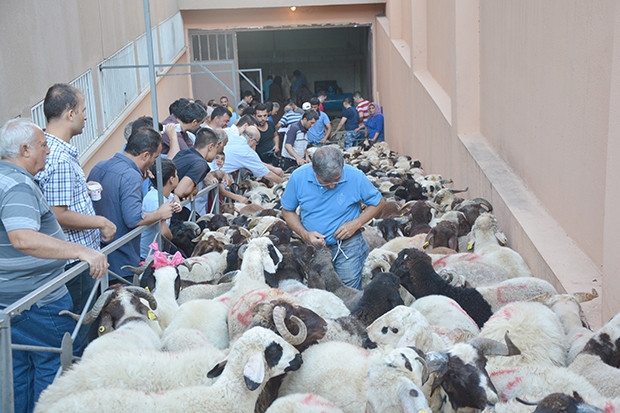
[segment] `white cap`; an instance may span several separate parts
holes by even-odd
[[[311,104],[308,102],[304,102],[302,106],[303,111],[311,109]]]

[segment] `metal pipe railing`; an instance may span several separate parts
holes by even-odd
[[[87,262],[80,262],[41,287],[5,308],[0,310],[0,365],[1,369],[0,376],[2,380],[0,384],[0,412],[9,413],[14,413],[13,375],[12,360],[12,350],[39,351],[56,352],[61,354],[61,369],[67,365],[69,359],[67,353],[72,356],[73,343],[82,324],[83,319],[99,287],[103,291],[109,287],[108,277],[104,277],[96,282],[74,330],[70,337],[67,333],[60,348],[49,348],[11,344],[11,332],[10,319],[27,310],[38,301],[63,285],[88,268]],[[124,245],[136,237],[141,235],[146,229],[159,224],[156,222],[151,224],[138,227],[101,249],[101,252],[107,255]],[[219,184],[212,184],[204,188],[197,193],[196,197],[206,195],[211,192],[213,193],[214,212],[219,213]],[[181,205],[191,204],[192,216],[196,216],[194,201],[184,200]]]

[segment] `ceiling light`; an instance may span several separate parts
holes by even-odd
[[[295,10],[296,12],[296,6],[292,6],[291,5],[290,10],[294,12]]]

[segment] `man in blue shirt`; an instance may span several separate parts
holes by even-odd
[[[345,150],[352,146],[356,145],[359,139],[364,137],[363,133],[362,135],[355,131],[358,127],[359,114],[353,105],[349,97],[343,99],[343,115],[332,136],[336,135],[343,127],[346,132],[345,136],[344,145]]]
[[[327,140],[331,135],[332,126],[329,118],[327,114],[320,110],[320,102],[318,98],[314,97],[309,101],[311,109],[315,111],[319,114],[319,118],[315,124],[309,129],[307,135],[309,143],[318,144],[325,144]]]
[[[143,195],[142,182],[146,176],[148,168],[154,163],[162,148],[162,142],[161,135],[151,127],[142,127],[132,133],[123,152],[117,153],[108,160],[97,163],[92,170],[87,180],[98,181],[105,189],[102,193],[100,200],[93,202],[96,213],[104,216],[114,223],[117,229],[114,240],[122,237],[138,226],[151,224],[157,221],[169,219],[176,206],[171,202],[164,203],[156,211],[143,213],[142,208]],[[130,270],[120,268],[126,265],[138,265],[140,261],[140,237],[136,237],[115,251],[109,254],[108,259],[111,271],[132,281],[133,275]]]
[[[383,207],[385,202],[380,193],[361,171],[349,165],[345,165],[340,149],[334,146],[326,146],[318,149],[312,159],[312,163],[300,167],[292,173],[281,200],[283,216],[290,228],[294,231],[307,243],[318,246],[327,246],[331,249],[334,268],[345,285],[361,290],[361,274],[363,265],[370,249],[361,234],[362,226],[377,215]],[[362,211],[361,204],[365,204],[366,208]],[[295,212],[299,206],[300,216]]]

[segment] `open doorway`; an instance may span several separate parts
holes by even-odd
[[[308,86],[312,93],[316,93],[320,89],[329,89],[335,95],[348,96],[358,89],[367,99],[371,99],[371,67],[370,26],[350,26],[344,27],[319,26],[306,28],[283,28],[270,30],[244,31],[236,31],[238,69],[262,69],[263,83],[270,76],[279,75],[290,79],[294,70],[300,70],[307,78]],[[325,108],[330,116],[340,116],[342,108],[337,104]],[[249,85],[242,79],[240,83],[240,91],[248,89]]]

